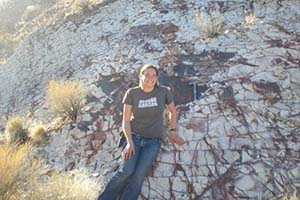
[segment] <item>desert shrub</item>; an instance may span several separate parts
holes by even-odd
[[[222,32],[223,28],[223,20],[221,14],[217,13],[218,12],[213,12],[209,14],[198,12],[196,13],[195,14],[196,18],[198,27],[200,28],[200,31],[204,33],[204,37],[212,38],[218,35]]]
[[[46,101],[47,101],[48,107],[54,111],[54,113],[59,115],[63,117],[67,117],[73,121],[75,121],[85,101],[86,91],[85,87],[78,81],[55,81],[53,80],[49,82]]]
[[[30,131],[29,136],[32,141],[37,144],[42,143],[45,139],[47,135],[47,133],[45,125],[41,123],[39,123],[33,126],[33,127]]]
[[[90,7],[90,1],[88,0],[75,0],[73,4],[73,8],[79,11],[84,11],[89,9]]]
[[[0,145],[0,199],[3,200],[26,199],[24,195],[33,184],[36,183],[40,167],[41,167],[41,163],[35,160],[29,156],[32,148],[28,143],[21,145],[17,146],[11,145]]]
[[[40,190],[35,192],[35,200],[44,199],[54,199],[75,200],[91,200],[96,199],[97,194],[100,188],[99,189],[98,183],[94,180],[88,177],[88,174],[82,170],[73,170],[75,171],[63,172],[55,172],[44,180],[43,187],[38,188]]]
[[[36,17],[41,13],[41,6],[39,5],[31,5],[27,6],[21,18],[22,21],[28,21],[32,20]]]
[[[0,132],[0,145],[4,144],[5,142],[5,137],[4,133]]]
[[[22,143],[26,141],[28,137],[28,131],[26,126],[27,126],[25,119],[24,119],[19,116],[15,116],[8,119],[5,126],[5,133],[6,139],[9,144],[13,144]]]
[[[75,170],[67,172],[59,172],[59,171],[47,168],[44,163],[32,157],[33,147],[28,143],[17,146],[11,145],[0,145],[0,200],[36,200],[47,199],[56,200],[60,199],[69,200],[91,200],[95,199],[100,188],[98,183],[93,179],[89,177],[88,173],[82,170]]]
[[[87,11],[92,8],[96,5],[104,2],[104,0],[73,0],[73,1],[69,3],[73,4],[71,5],[71,9],[67,15],[69,14],[73,14],[81,12],[83,12]]]
[[[246,15],[244,19],[244,24],[249,25],[254,24],[256,21],[257,20],[255,14],[248,14],[250,15]]]

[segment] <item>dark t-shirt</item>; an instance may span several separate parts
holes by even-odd
[[[154,88],[151,92],[147,93],[143,91],[140,87],[136,87],[128,89],[124,97],[123,102],[125,104],[132,105],[131,127],[132,133],[148,138],[158,138],[162,136],[163,130],[163,113],[167,105],[173,102],[173,98],[170,91],[167,87],[159,86]]]

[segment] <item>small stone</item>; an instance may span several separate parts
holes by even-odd
[[[210,95],[206,97],[205,101],[209,104],[218,103],[219,100],[218,99],[215,95]]]
[[[103,132],[95,132],[94,135],[94,140],[102,141],[106,139],[106,134]]]
[[[169,177],[173,175],[175,166],[172,163],[168,164],[158,162],[158,166],[155,168],[154,175],[152,176],[159,177]]]
[[[238,181],[236,182],[236,186],[243,191],[246,191],[254,189],[255,183],[254,179],[249,175],[245,175],[241,177],[240,177]]]
[[[292,176],[294,178],[299,180],[300,176],[300,167],[298,164],[298,166],[294,168],[291,170],[289,170],[289,172]]]
[[[176,177],[172,180],[173,190],[181,193],[186,193],[187,191],[187,187],[185,183],[181,181],[180,177]]]
[[[210,108],[208,105],[202,105],[201,107],[203,115],[204,114],[210,114],[211,113]]]
[[[219,137],[218,139],[219,143],[218,143],[220,147],[220,149],[229,149],[230,139],[230,137]]]
[[[287,100],[291,100],[293,97],[293,95],[291,91],[289,90],[285,90],[281,92],[282,99]]]
[[[83,121],[87,121],[87,122],[92,120],[93,119],[90,114],[85,114],[81,116],[81,120]]]
[[[242,154],[242,161],[243,163],[249,161],[254,159],[248,154],[248,152],[243,151]]]
[[[237,151],[233,151],[225,150],[223,156],[224,159],[229,163],[233,163],[238,161],[238,162],[241,160],[241,156]]]
[[[243,65],[239,64],[241,65],[237,65],[230,67],[228,74],[229,77],[233,77],[235,78],[248,76],[250,74],[254,72],[255,68],[250,66],[244,65]]]
[[[71,136],[72,135],[75,139],[80,139],[86,137],[86,133],[85,132],[80,130],[81,129],[75,128],[73,129],[69,132]]]

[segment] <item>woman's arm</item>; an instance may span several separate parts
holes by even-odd
[[[123,113],[122,128],[126,138],[127,142],[127,144],[122,153],[123,158],[126,159],[126,160],[131,158],[131,157],[134,153],[134,145],[132,139],[132,135],[130,123],[130,120],[132,112],[132,105],[124,104],[123,109]]]
[[[168,103],[167,108],[169,112],[170,125],[169,134],[170,141],[179,145],[181,145],[185,142],[181,137],[176,134],[177,115],[176,108],[173,102],[169,104]]]

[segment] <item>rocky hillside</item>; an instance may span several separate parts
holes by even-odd
[[[199,1],[179,0],[147,1],[107,0],[97,6],[64,18],[33,33],[20,44],[6,64],[0,65],[0,113],[4,116],[31,111],[35,117],[48,122],[52,115],[45,110],[44,99],[48,81],[54,79],[78,79],[90,90],[84,112],[72,126],[65,126],[52,136],[47,144],[40,148],[40,156],[46,159],[49,165],[65,170],[84,167],[104,183],[115,171],[120,161],[120,151],[116,148],[121,117],[121,100],[126,89],[136,84],[138,68],[145,63],[152,63],[159,66],[161,74],[160,83],[171,87],[174,95],[179,115],[178,132],[187,142],[181,147],[171,145],[166,139],[151,173],[144,183],[141,199],[269,199],[279,199],[285,195],[300,191],[300,122],[299,118],[300,114],[300,2],[296,0],[272,1]]]

